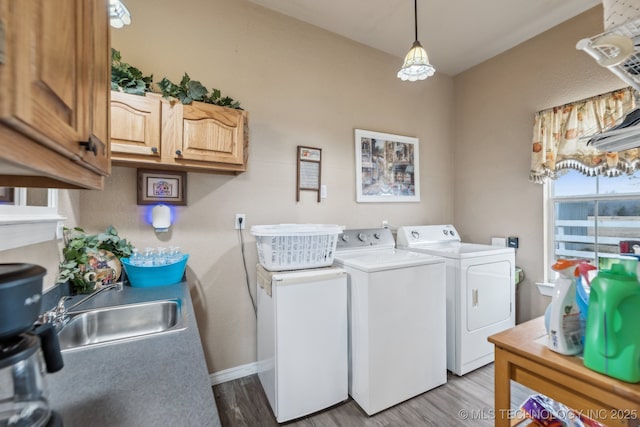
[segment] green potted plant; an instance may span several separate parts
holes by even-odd
[[[75,227],[71,229],[64,227],[64,237],[63,260],[59,265],[57,283],[63,283],[69,281],[75,293],[89,293],[103,285],[118,280],[122,270],[119,258],[129,257],[133,248],[130,242],[120,237],[116,229],[112,226],[108,226],[103,233],[92,235],[87,234],[81,227]]]

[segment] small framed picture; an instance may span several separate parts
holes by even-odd
[[[298,159],[297,164],[297,190],[296,201],[300,202],[300,191],[315,191],[317,194],[317,202],[321,201],[320,189],[321,185],[321,165],[322,149],[302,146],[297,146],[297,155]]]
[[[144,205],[161,203],[175,205],[187,205],[186,195],[187,181],[187,173],[180,171],[165,171],[138,169],[137,174],[138,185],[137,192],[137,205]]]

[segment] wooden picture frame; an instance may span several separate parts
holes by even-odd
[[[14,188],[12,187],[0,187],[0,203],[12,204],[14,201]]]
[[[182,171],[166,171],[142,169],[137,169],[137,204],[142,205],[157,204],[159,203],[171,205],[187,205],[186,193],[187,185],[187,173]]]
[[[317,194],[317,202],[321,202],[321,165],[322,149],[318,148],[302,146],[297,146],[297,158],[296,201],[300,202],[300,191],[315,191]]]
[[[419,156],[419,142],[418,138],[355,129],[356,185],[356,202],[420,202]]]

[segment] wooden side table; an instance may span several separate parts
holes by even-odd
[[[593,371],[585,367],[581,357],[561,355],[548,349],[544,340],[546,333],[543,317],[539,317],[510,329],[491,336],[487,339],[495,345],[495,427],[503,427],[518,424],[517,415],[510,407],[510,388],[512,380],[549,397],[609,427],[635,427],[640,425],[640,383],[634,384],[624,382]]]

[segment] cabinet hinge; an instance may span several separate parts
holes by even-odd
[[[0,64],[4,64],[5,62],[5,34],[4,25],[1,20],[0,23]]]

